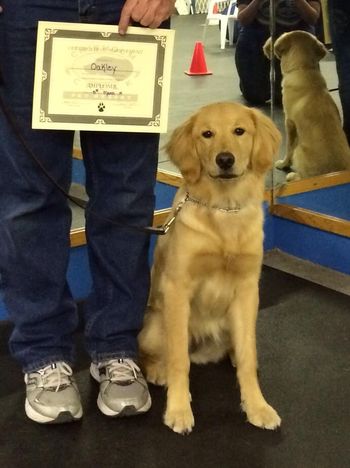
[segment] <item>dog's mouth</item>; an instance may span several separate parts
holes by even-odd
[[[218,180],[218,179],[225,180],[230,180],[238,178],[242,176],[243,174],[225,173],[221,173],[215,175],[209,174],[211,178]]]

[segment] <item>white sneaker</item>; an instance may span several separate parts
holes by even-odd
[[[90,372],[93,378],[100,383],[100,391],[98,397],[97,404],[102,413],[108,416],[130,416],[145,413],[151,406],[151,397],[149,393],[147,384],[142,374],[140,369],[132,359],[112,359],[97,364],[91,363]]]
[[[82,417],[83,413],[79,392],[72,374],[73,374],[71,367],[66,362],[58,362],[49,365],[39,370],[25,374],[26,392],[25,411],[28,417],[34,421],[40,423],[63,423],[78,420]]]

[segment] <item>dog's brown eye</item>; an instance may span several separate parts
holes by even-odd
[[[206,138],[210,138],[214,135],[213,134],[212,132],[208,130],[209,131],[204,131],[202,134],[203,137]]]
[[[234,133],[237,135],[242,135],[246,132],[245,131],[243,128],[239,127],[236,127],[238,128],[235,128]]]

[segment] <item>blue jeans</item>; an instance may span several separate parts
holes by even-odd
[[[339,83],[339,92],[343,113],[343,127],[350,145],[350,4],[348,0],[328,0],[329,18],[329,22],[332,39],[332,44],[336,59],[336,64]]]
[[[241,27],[238,34],[235,56],[235,62],[239,79],[240,89],[245,100],[252,105],[264,105],[270,98],[270,61],[264,54],[262,49],[265,42],[270,35],[268,27],[256,27],[254,24],[249,26]],[[275,90],[276,102],[281,102],[281,74],[279,61],[275,60]]]
[[[66,278],[70,247],[71,212],[64,196],[48,181],[25,151],[0,109],[0,279],[1,291],[14,327],[9,343],[11,353],[21,364],[26,373],[58,360],[74,363],[74,349],[72,335],[78,324],[77,311]],[[112,357],[137,357],[137,335],[141,326],[149,289],[149,270],[148,261],[149,235],[130,231],[105,222],[89,213],[89,208],[105,217],[140,226],[151,225],[154,207],[154,188],[157,165],[159,136],[155,134],[92,132],[81,132],[81,143],[87,175],[86,187],[89,197],[86,219],[86,228],[90,266],[93,282],[92,292],[87,301],[84,315],[87,350],[95,362]],[[62,187],[68,190],[71,180],[73,132],[31,130],[34,54],[36,39],[36,25],[39,20],[117,24],[123,0],[0,0],[4,10],[0,17],[0,68],[3,79],[0,92],[7,106],[16,117],[18,126],[30,146],[47,170]]]

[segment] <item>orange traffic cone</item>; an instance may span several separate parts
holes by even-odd
[[[203,44],[202,42],[196,42],[195,45],[189,72],[188,70],[184,72],[188,75],[208,75],[213,73],[207,69],[206,60],[205,60]]]

